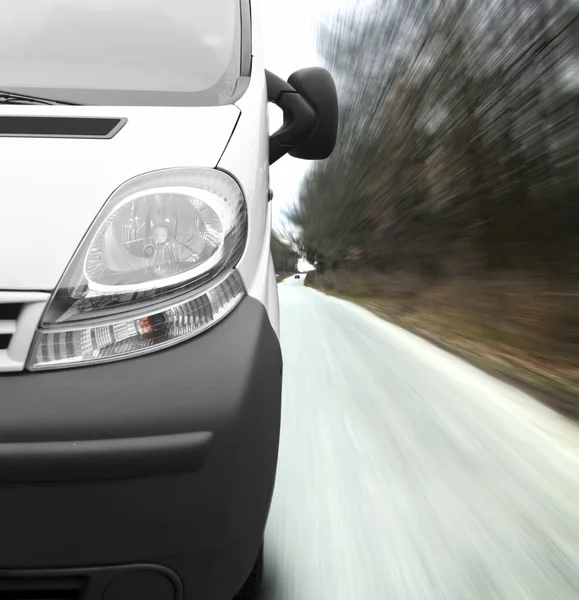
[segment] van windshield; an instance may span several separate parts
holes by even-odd
[[[242,36],[240,0],[0,0],[2,16],[0,20],[0,90],[83,104],[105,105],[166,106],[204,106],[230,103],[241,72],[242,58]]]

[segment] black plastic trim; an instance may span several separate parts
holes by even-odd
[[[11,338],[12,338],[12,334],[0,334],[0,350],[5,350],[8,348]]]
[[[81,117],[32,116],[18,115],[1,115],[0,120],[0,137],[64,138],[99,139],[111,139],[127,124],[127,118]]]
[[[0,578],[42,576],[43,572],[58,577],[90,576],[85,600],[112,600],[101,595],[116,576],[108,571],[116,565],[164,565],[181,579],[186,600],[220,600],[233,598],[248,575],[260,548],[274,488],[279,444],[282,397],[282,355],[279,340],[262,302],[247,295],[225,319],[193,340],[139,358],[98,366],[50,372],[0,374],[0,444],[13,444],[153,437],[198,431],[214,433],[203,470],[192,473],[110,480],[0,484],[0,567]],[[93,574],[88,568],[102,566],[103,570]],[[125,594],[125,600],[144,597]]]
[[[68,442],[0,443],[0,483],[20,483],[70,481],[103,480],[172,474],[198,471],[203,467],[213,435],[209,432],[163,435],[139,438],[95,440]]]
[[[0,320],[15,320],[19,317],[23,304],[24,303],[20,303],[11,302],[7,303],[0,303]]]
[[[0,580],[26,580],[32,583],[36,581],[41,584],[45,581],[52,580],[57,584],[59,580],[78,581],[84,581],[86,590],[81,600],[101,600],[103,594],[110,584],[124,575],[142,572],[149,573],[156,573],[165,577],[172,583],[175,591],[174,600],[182,600],[184,592],[182,581],[174,570],[162,565],[143,563],[134,563],[136,564],[63,569],[56,568],[50,569],[12,569],[0,570]]]
[[[74,578],[52,577],[4,577],[0,576],[0,600],[84,600],[87,581],[86,578],[78,577]]]
[[[266,70],[266,80],[268,101],[277,105],[283,111],[284,121],[283,126],[269,137],[269,165],[274,163],[294,148],[295,144],[308,137],[315,128],[317,120],[315,111],[305,99],[288,83],[270,71]]]

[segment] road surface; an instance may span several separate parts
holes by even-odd
[[[277,482],[266,535],[266,559],[263,600],[579,600],[579,428],[521,392],[481,372],[457,358],[351,304],[304,287],[301,280],[290,279],[279,285],[284,372],[283,423]]]

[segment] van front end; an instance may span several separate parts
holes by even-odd
[[[77,158],[77,172],[65,174],[69,167],[42,166],[41,149],[35,167],[38,177],[26,180],[22,171],[34,157],[19,156],[12,171],[0,176],[1,196],[13,198],[8,211],[19,211],[18,220],[25,221],[32,197],[53,208],[30,226],[39,237],[38,254],[27,253],[24,239],[18,253],[4,254],[2,275],[12,283],[0,292],[0,321],[7,343],[0,356],[0,591],[20,597],[56,598],[101,599],[231,599],[242,588],[260,552],[275,479],[280,423],[282,360],[277,331],[277,305],[268,285],[272,268],[268,242],[267,178],[261,177],[243,185],[221,168],[180,167],[149,171],[115,186],[92,225],[86,218],[86,234],[80,245],[74,243],[75,218],[59,228],[65,212],[53,209],[66,195],[57,181],[66,178],[70,204],[89,200],[127,165],[120,157],[131,151],[128,139],[139,123],[129,115],[125,127],[101,152],[120,155],[116,166],[101,172],[91,191],[89,167]],[[166,263],[150,265],[149,251],[170,256],[170,284],[161,287],[157,279]],[[179,273],[191,253],[188,244],[211,268]],[[129,291],[115,289],[122,267],[141,267],[136,278],[125,270],[122,286],[131,281]],[[68,263],[55,259],[66,245],[71,253]],[[15,279],[27,273],[21,281],[36,289],[16,289]],[[252,198],[263,200],[261,210],[250,210]],[[0,148],[13,146],[17,139],[0,140]],[[139,150],[152,161],[153,145]],[[257,172],[252,164],[239,168],[238,173]],[[248,232],[250,221],[258,234],[252,241]],[[249,110],[244,116],[249,121],[258,117]],[[256,92],[265,84],[255,79]],[[141,285],[152,278],[155,285]]]
[[[263,304],[246,294],[228,316],[196,338],[138,358],[85,367],[30,373],[3,373],[0,382],[2,409],[0,456],[0,590],[33,589],[44,599],[48,589],[65,589],[74,579],[78,595],[63,598],[101,599],[134,598],[157,600],[182,598],[231,599],[242,586],[260,550],[274,485],[279,434],[282,362],[278,340]]]
[[[299,71],[286,83],[263,69],[259,4],[249,0],[165,0],[156,4],[139,0],[46,0],[30,11],[31,0],[5,0],[10,19],[0,23],[0,207],[4,225],[0,247],[0,598],[62,600],[229,600],[253,597],[260,587],[264,534],[275,483],[280,430],[282,375],[277,288],[270,247],[271,215],[269,166],[287,152],[298,158],[320,159],[330,155],[337,135],[337,106],[332,79],[322,68]],[[283,108],[286,124],[271,136],[268,131],[268,101]]]

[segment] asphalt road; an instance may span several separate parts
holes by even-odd
[[[579,600],[579,428],[533,399],[409,333],[353,305],[304,287],[302,281],[290,279],[279,285],[284,372],[283,423],[277,482],[266,535],[266,560],[262,600]]]

